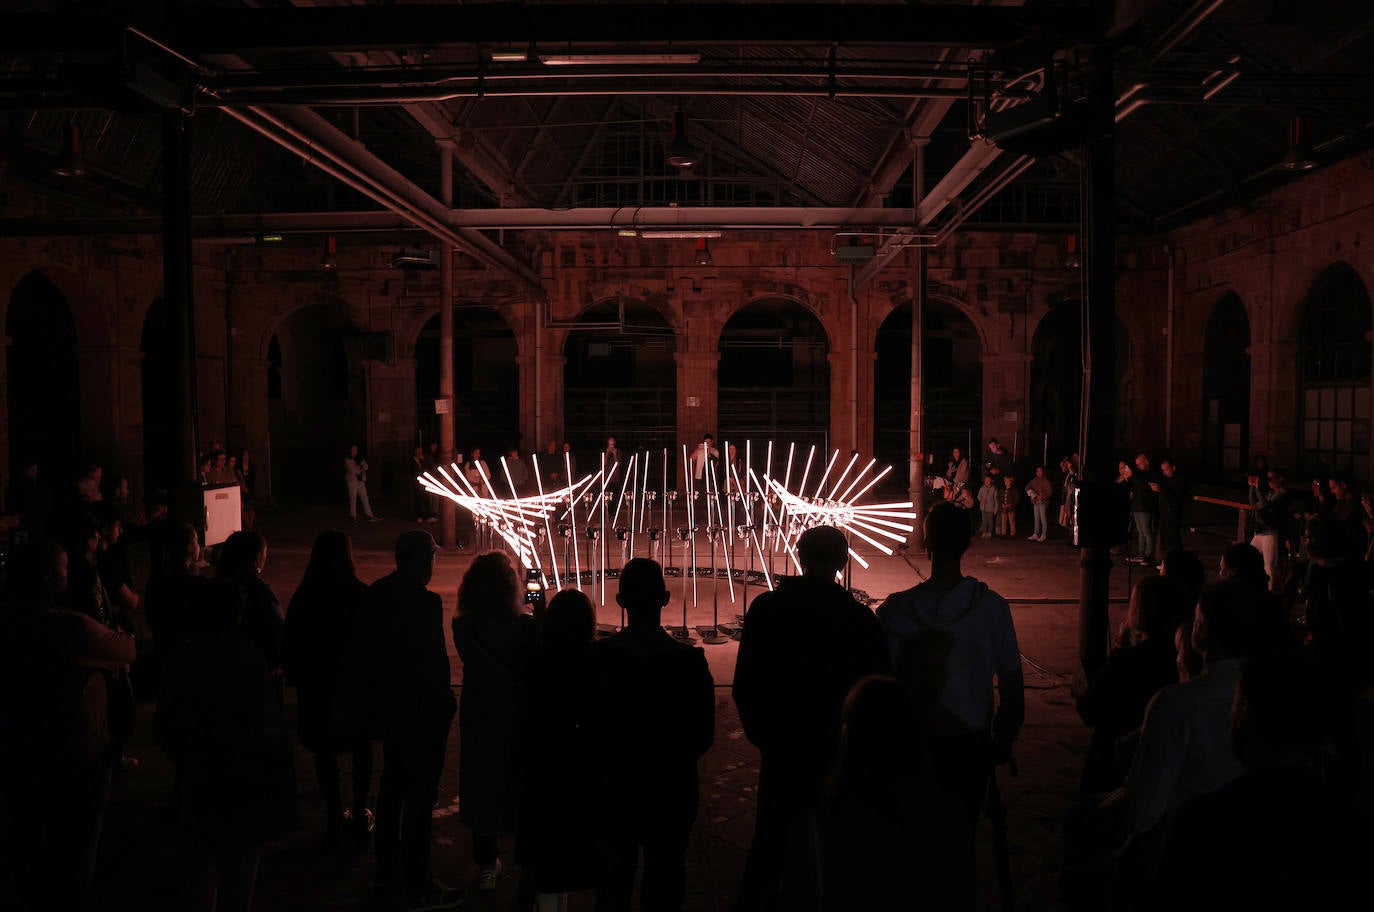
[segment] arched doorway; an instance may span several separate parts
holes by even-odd
[[[924,405],[923,440],[926,451],[937,453],[937,467],[944,469],[941,461],[956,446],[967,455],[975,455],[981,435],[982,407],[981,341],[974,325],[963,312],[947,301],[935,299],[927,301],[924,315],[922,356]],[[874,453],[880,464],[909,465],[911,402],[912,306],[908,300],[894,309],[882,322],[875,338],[874,409],[875,422]],[[894,482],[904,486],[907,474]]]
[[[162,297],[155,298],[145,317],[141,335],[141,363],[143,434],[145,490],[171,490],[185,471],[181,463],[182,449],[181,391],[177,321]]]
[[[351,443],[365,446],[364,384],[358,331],[342,316],[320,305],[297,311],[281,323],[268,345],[268,392],[272,493],[278,500],[343,503],[343,460]],[[374,490],[382,467],[374,464],[370,485]]]
[[[36,461],[49,483],[64,484],[75,478],[82,460],[81,405],[75,322],[65,297],[47,276],[36,270],[26,275],[13,290],[7,311],[6,332],[9,338],[7,373],[11,477],[15,477],[28,461]]]
[[[493,308],[475,305],[455,306],[454,339],[454,396],[455,446],[465,452],[480,448],[489,465],[496,466],[495,460],[509,448],[520,445],[519,378],[517,339],[503,316]],[[439,438],[439,420],[434,403],[440,394],[439,318],[437,314],[427,322],[415,342],[418,444],[426,446]]]
[[[1323,271],[1312,285],[1302,306],[1299,414],[1301,424],[1300,463],[1304,470],[1348,470],[1363,476],[1370,468],[1371,301],[1363,282],[1349,265],[1337,262]]]
[[[774,297],[753,302],[736,312],[725,324],[719,342],[718,393],[718,441],[773,441],[777,444],[815,445],[820,452],[829,452],[830,409],[829,342],[823,325],[811,312],[790,298]]]
[[[621,451],[676,449],[676,387],[675,336],[671,325],[654,306],[635,299],[611,299],[587,309],[572,327],[564,347],[565,435],[578,453],[600,453],[608,436],[615,436]]]
[[[1048,451],[1047,461],[1055,465],[1061,457],[1078,451],[1083,370],[1080,305],[1079,300],[1067,300],[1054,305],[1037,326],[1031,345],[1032,358],[1028,396],[1028,439],[1020,443],[1019,454],[1026,454],[1038,464]],[[1115,322],[1115,355],[1116,447],[1130,447],[1130,417],[1133,413],[1132,392],[1129,384],[1132,349],[1129,333],[1118,317]]]
[[[1247,464],[1248,423],[1250,404],[1250,325],[1244,305],[1236,294],[1228,293],[1215,306],[1205,329],[1203,375],[1203,469],[1217,477],[1225,473],[1236,474]]]

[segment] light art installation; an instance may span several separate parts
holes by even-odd
[[[458,464],[422,474],[415,479],[428,493],[447,498],[473,515],[475,522],[498,536],[523,568],[538,570],[548,588],[599,586],[601,604],[605,605],[605,580],[620,571],[608,563],[608,537],[620,543],[621,565],[630,557],[649,556],[661,561],[664,542],[669,550],[665,573],[692,578],[691,605],[697,605],[697,576],[728,580],[730,604],[737,603],[736,581],[742,581],[746,603],[748,585],[760,581],[772,590],[775,546],[800,574],[795,542],[806,529],[830,525],[847,534],[852,559],[866,570],[870,563],[855,549],[856,539],[890,557],[912,530],[916,515],[912,502],[858,503],[891,471],[891,465],[875,473],[875,458],[854,473],[859,457],[856,452],[835,476],[841,453],[835,449],[813,489],[809,485],[817,448],[810,447],[796,489],[791,486],[797,447],[789,445],[782,480],[773,475],[774,443],[768,442],[762,475],[750,463],[753,445],[746,441],[744,466],[712,464],[699,488],[695,480],[693,455],[684,444],[680,457],[686,492],[668,490],[669,450],[661,455],[662,491],[650,490],[651,452],[633,453],[629,461],[606,466],[603,455],[601,470],[573,482],[566,453],[567,486],[545,492],[537,456],[531,457],[538,494],[519,496],[503,456],[500,461],[509,498],[497,495],[502,485],[481,473],[480,484],[471,483]],[[708,568],[697,566],[697,536],[706,532],[713,564]],[[682,543],[684,569],[673,567],[673,533]],[[735,555],[735,540],[744,541],[750,569],[745,570]],[[674,528],[677,500],[685,500],[685,526]],[[579,503],[585,526],[586,549],[579,548]],[[563,569],[560,574],[555,538],[563,539]],[[647,555],[636,554],[636,537],[647,545]],[[661,515],[653,508],[661,501]]]

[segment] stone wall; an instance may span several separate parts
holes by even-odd
[[[385,265],[392,246],[351,244],[341,237],[338,272],[320,273],[314,244],[272,248],[204,242],[195,244],[200,439],[249,448],[260,457],[264,494],[273,488],[272,467],[312,458],[326,476],[334,472],[336,446],[356,431],[390,486],[403,487],[402,467],[427,403],[417,403],[415,340],[438,307],[438,273],[404,274]],[[718,427],[717,381],[721,333],[731,316],[755,301],[780,299],[813,314],[824,328],[829,349],[830,439],[834,448],[872,451],[875,347],[882,321],[908,298],[913,251],[851,294],[850,267],[833,260],[830,232],[731,231],[711,244],[712,266],[693,266],[694,242],[620,238],[606,232],[531,232],[507,240],[541,275],[550,300],[539,305],[511,281],[459,256],[455,276],[457,301],[490,306],[508,323],[518,343],[520,432],[525,450],[565,435],[563,373],[567,325],[595,305],[624,296],[654,308],[674,331],[677,383],[676,434],[684,443]],[[1119,446],[1193,454],[1202,445],[1204,335],[1213,307],[1229,292],[1238,296],[1249,317],[1252,373],[1247,451],[1291,464],[1296,457],[1297,351],[1303,298],[1315,277],[1334,261],[1345,261],[1374,289],[1374,261],[1365,248],[1374,236],[1374,173],[1368,156],[1333,165],[1252,202],[1161,237],[1124,238],[1119,246],[1118,313],[1130,353],[1119,369]],[[7,312],[13,288],[36,269],[61,290],[78,330],[84,453],[141,481],[143,457],[142,332],[145,318],[162,286],[157,237],[43,238],[0,239],[0,311]],[[1034,334],[1048,313],[1078,300],[1077,272],[1062,268],[1063,237],[968,231],[929,255],[930,295],[968,318],[979,340],[982,377],[981,438],[1018,439],[1023,452],[1039,457],[1037,442],[1026,442]],[[273,420],[323,428],[309,453],[284,454],[273,437]],[[267,358],[274,336],[283,360],[281,405],[269,405],[269,386],[277,382]],[[5,215],[33,211],[33,201],[7,192]],[[301,346],[295,335],[325,331],[334,347]],[[0,351],[0,409],[7,409],[9,394],[5,351]],[[9,466],[8,421],[0,421],[0,465]],[[292,392],[290,378],[323,378]],[[943,452],[956,441],[929,441],[925,449]],[[292,356],[309,349],[310,364]]]

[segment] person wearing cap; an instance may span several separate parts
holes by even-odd
[[[383,766],[377,806],[375,839],[378,893],[403,893],[405,901],[431,909],[448,908],[462,903],[462,895],[430,880],[431,818],[444,765],[448,734],[457,706],[451,687],[451,672],[443,626],[443,606],[440,596],[429,589],[437,547],[430,533],[413,529],[398,537],[395,548],[396,570],[372,584],[362,637],[366,652],[367,734],[383,741]]]
[[[616,759],[602,786],[600,841],[605,866],[597,903],[598,912],[618,912],[631,908],[637,856],[642,846],[644,859],[639,908],[671,911],[682,908],[685,891],[685,855],[698,804],[698,761],[714,740],[715,689],[703,650],[677,641],[661,627],[661,613],[670,598],[659,563],[645,558],[633,558],[621,570],[617,600],[626,611],[627,625],[619,632],[593,645],[593,663],[604,691],[596,704],[605,708],[604,755]]]
[[[761,752],[756,823],[737,908],[754,908],[770,904],[780,885],[789,834],[808,809],[818,805],[823,780],[833,767],[839,748],[842,708],[850,689],[865,676],[889,672],[890,666],[883,629],[872,611],[858,603],[835,579],[849,558],[846,537],[835,527],[821,526],[804,531],[796,544],[803,575],[782,580],[776,590],[757,595],[746,614],[732,690],[746,736]]]

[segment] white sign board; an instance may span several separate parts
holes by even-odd
[[[434,404],[435,414],[448,414],[452,412],[452,400],[448,398],[434,399]]]
[[[222,543],[234,532],[240,531],[242,519],[241,488],[236,484],[207,487],[202,491],[205,511],[205,535],[204,542],[207,547]]]

